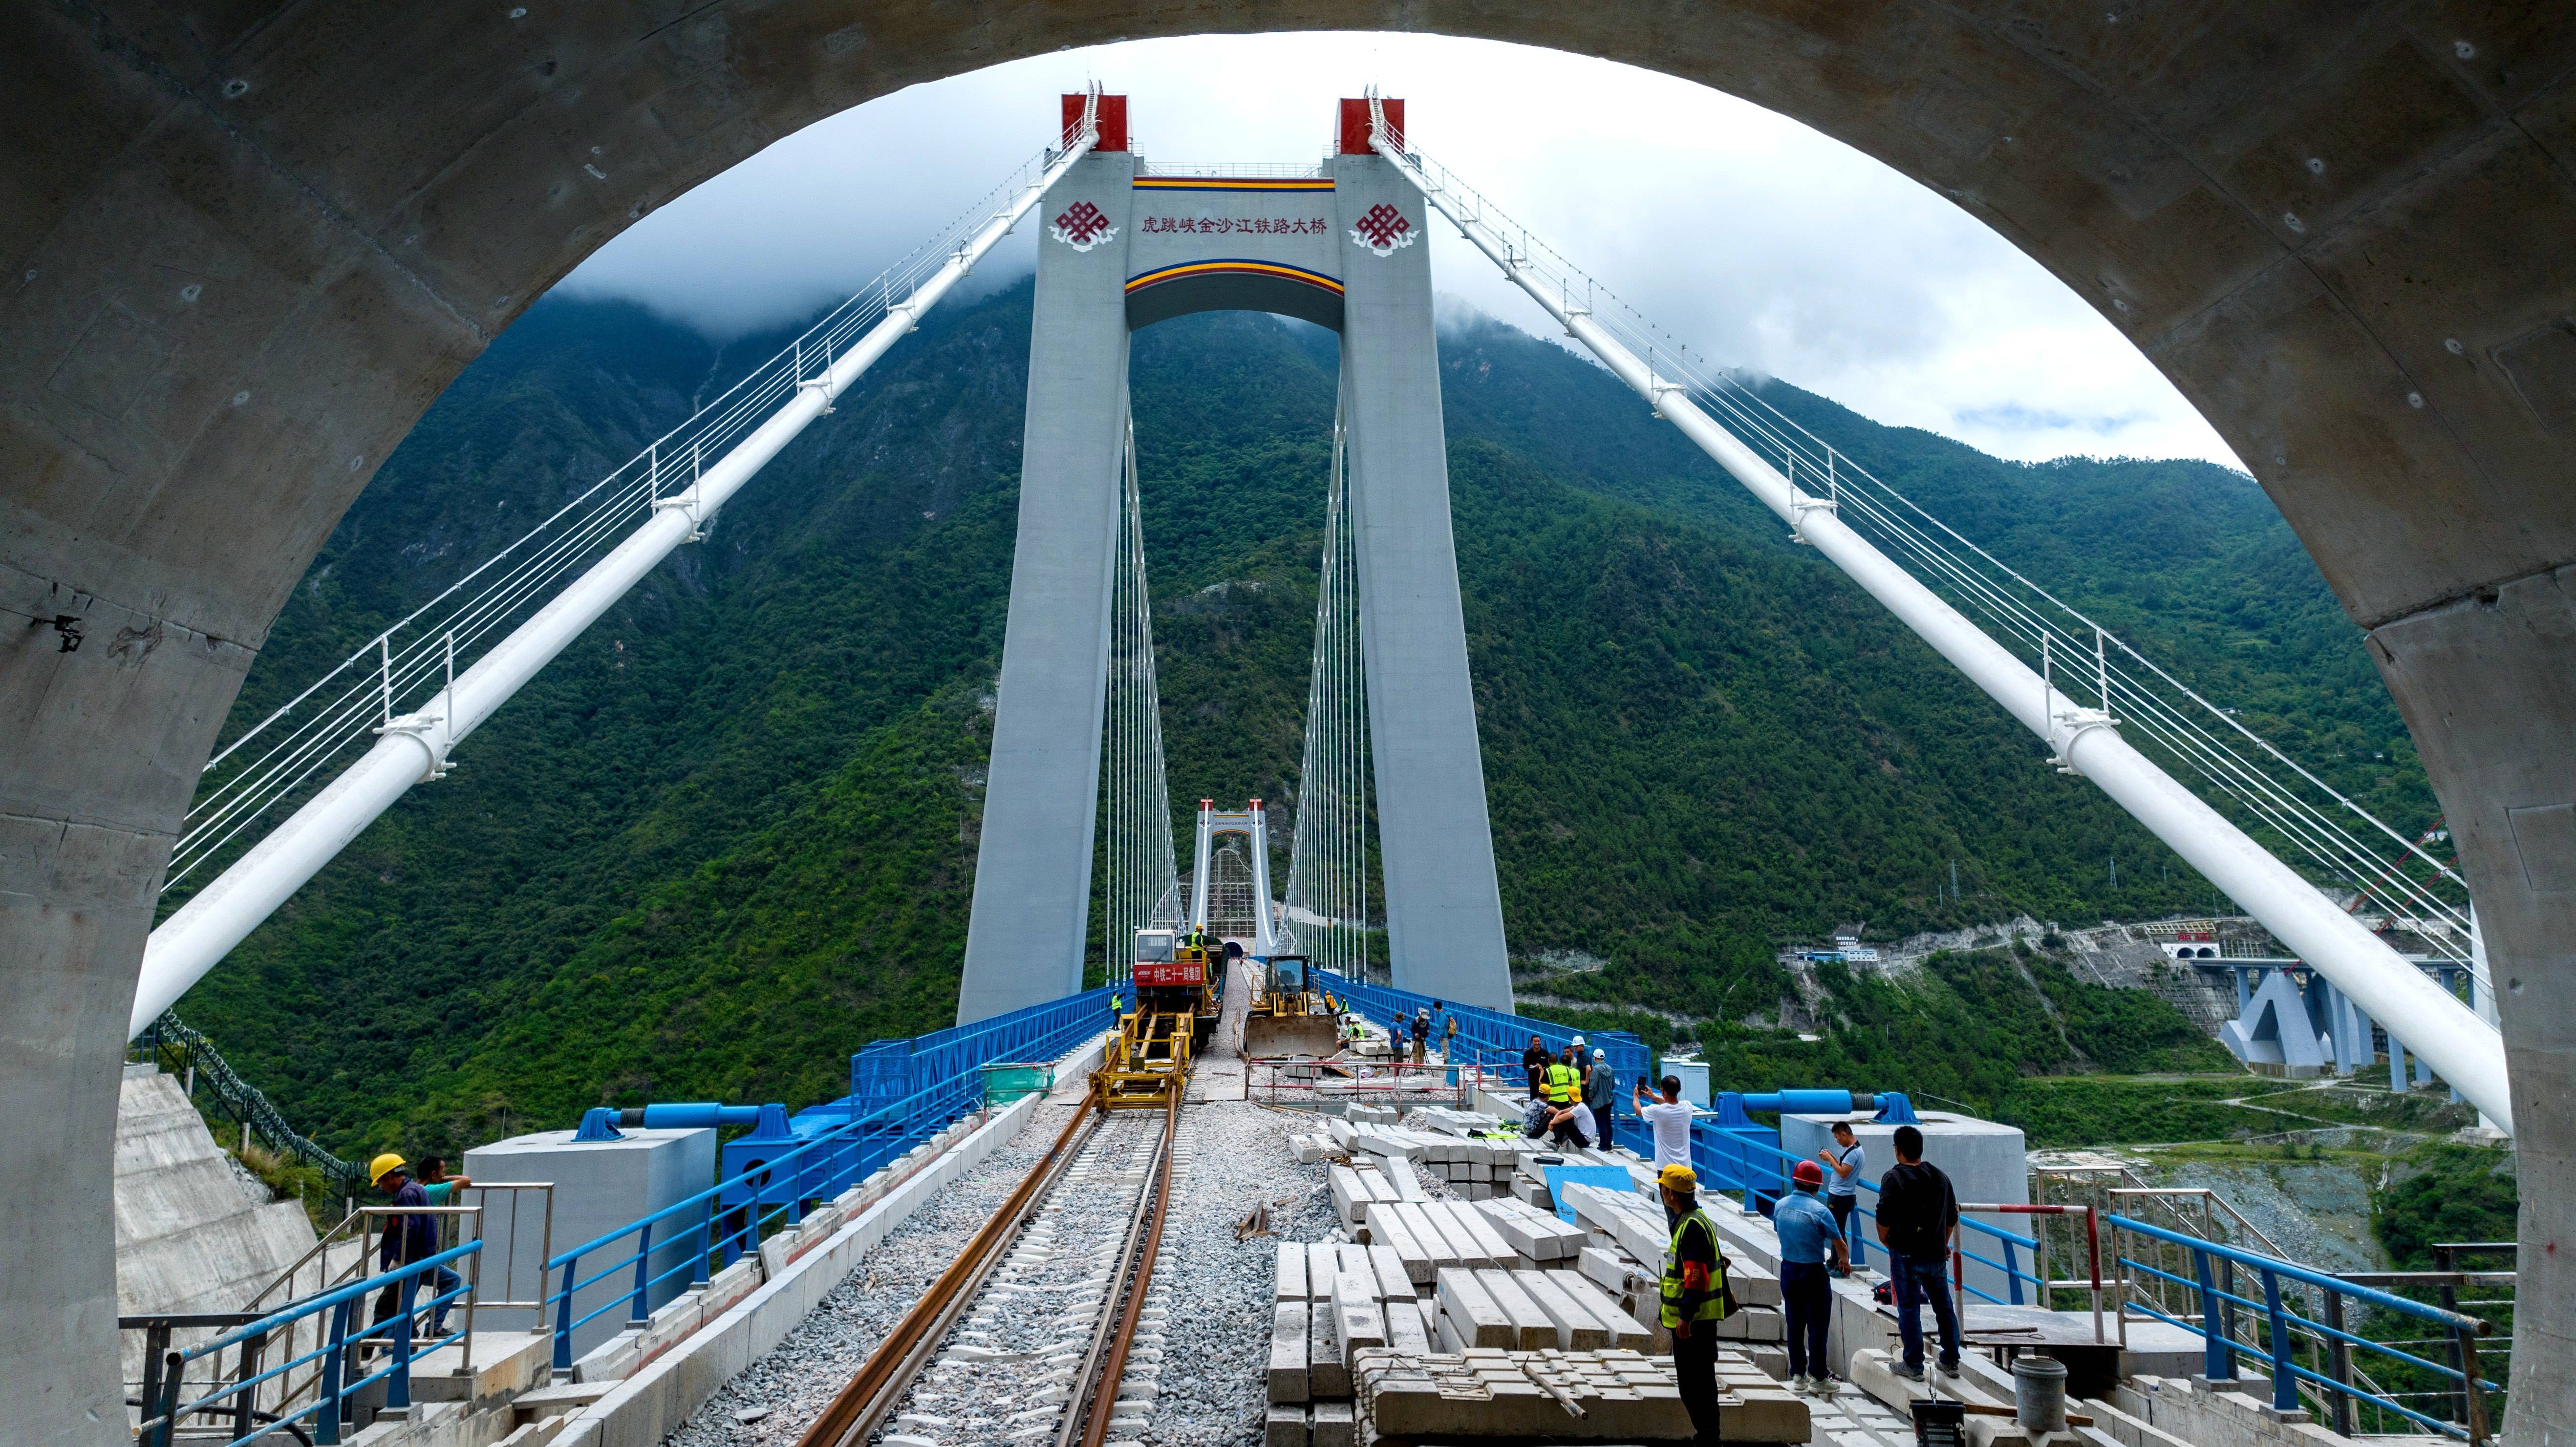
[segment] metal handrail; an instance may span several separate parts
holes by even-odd
[[[2130,1217],[2110,1216],[2112,1229],[2187,1250],[2191,1255],[2194,1275],[2188,1280],[2115,1250],[2119,1265],[2149,1278],[2182,1286],[2198,1294],[2200,1323],[2140,1301],[2135,1310],[2201,1335],[2205,1343],[2207,1375],[2214,1381],[2233,1380],[2239,1355],[2268,1361],[2276,1409],[2298,1410],[2302,1382],[2315,1387],[2330,1408],[2338,1431],[2351,1432],[2351,1405],[2359,1401],[2478,1445],[2488,1440],[2487,1397],[2498,1389],[2480,1373],[2478,1341],[2493,1330],[2487,1321],[2275,1257],[2170,1230]],[[2394,1394],[2353,1385],[2350,1355],[2356,1346],[2458,1383],[2465,1424],[2447,1423],[2407,1406]],[[2345,1307],[2357,1303],[2445,1327],[2460,1364],[2454,1368],[2355,1334],[2344,1325]],[[2287,1280],[2324,1293],[2325,1322],[2299,1314],[2283,1305],[2281,1286]],[[2221,1264],[2251,1269],[2261,1281],[2260,1301],[2219,1286],[2215,1267]],[[2266,1341],[2238,1341],[2227,1319],[2231,1306],[2262,1314]],[[2331,1373],[2300,1365],[2293,1356],[2302,1337],[2331,1360]]]
[[[573,1333],[624,1303],[632,1326],[648,1321],[655,1290],[686,1272],[694,1285],[709,1280],[708,1257],[752,1248],[771,1224],[801,1221],[809,1182],[864,1177],[922,1137],[924,1116],[941,1105],[980,1106],[983,1059],[975,1057],[975,1041],[1006,1041],[1017,1031],[982,1021],[918,1037],[951,1070],[922,1089],[860,1113],[854,1096],[852,1118],[693,1194],[545,1259],[544,1273],[561,1272],[561,1281],[540,1305],[553,1311],[554,1369],[571,1369]],[[1091,1011],[1109,992],[1102,986],[1030,1010],[1060,1009],[1064,1019],[1035,1040],[988,1047],[1055,1058],[1099,1032],[1099,1020]],[[683,1216],[693,1217],[680,1231],[695,1241],[680,1263],[656,1274],[651,1268],[656,1227]],[[631,1269],[632,1286],[576,1318],[573,1304],[578,1293]],[[728,1191],[747,1190],[750,1199],[735,1204],[745,1217],[739,1227],[717,1234],[717,1216]],[[636,1248],[587,1276],[580,1275],[580,1261],[632,1236]],[[844,1151],[856,1155],[850,1170],[842,1171]]]
[[[141,1447],[170,1447],[177,1422],[184,1418],[229,1410],[246,1430],[233,1437],[235,1443],[257,1440],[308,1417],[313,1420],[316,1447],[339,1443],[343,1404],[355,1393],[379,1380],[387,1381],[387,1407],[410,1407],[410,1369],[415,1359],[465,1339],[466,1331],[443,1334],[423,1345],[414,1341],[413,1316],[424,1310],[436,1313],[464,1299],[470,1331],[472,1285],[469,1281],[419,1302],[413,1294],[424,1277],[482,1252],[479,1239],[403,1265],[390,1272],[331,1289],[255,1317],[206,1342],[165,1354],[156,1373],[147,1362],[148,1389],[135,1437]],[[314,1361],[322,1365],[314,1403],[293,1411],[280,1410],[267,1424],[251,1426],[248,1420],[260,1387]],[[328,1310],[331,1314],[327,1339],[313,1350],[262,1370],[259,1363],[269,1337]],[[243,1356],[239,1377],[192,1401],[181,1402],[185,1364],[238,1348]],[[397,1314],[356,1332],[349,1330],[355,1304],[372,1292],[395,1291]],[[347,1378],[356,1350],[379,1336],[390,1349],[387,1364],[353,1380]]]

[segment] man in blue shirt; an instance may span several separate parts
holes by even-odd
[[[1794,1190],[1774,1208],[1772,1220],[1780,1248],[1779,1276],[1793,1392],[1831,1394],[1835,1390],[1826,1352],[1830,1305],[1830,1270],[1848,1270],[1847,1242],[1832,1213],[1816,1194],[1824,1179],[1821,1166],[1813,1161],[1799,1161],[1792,1175]]]

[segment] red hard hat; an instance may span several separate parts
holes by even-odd
[[[1796,1164],[1793,1174],[1793,1180],[1800,1185],[1810,1186],[1821,1185],[1824,1179],[1822,1169],[1819,1164],[1813,1161],[1801,1161]]]

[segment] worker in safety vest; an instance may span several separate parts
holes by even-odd
[[[1123,994],[1114,990],[1109,1004],[1114,1020],[1123,1016]]]
[[[1570,1049],[1564,1057],[1550,1062],[1546,1069],[1543,1080],[1543,1089],[1549,1102],[1560,1109],[1572,1104],[1578,1099],[1580,1087],[1580,1075],[1572,1060],[1572,1053]]]
[[[1734,1304],[1715,1227],[1696,1201],[1696,1174],[1689,1166],[1677,1163],[1664,1166],[1656,1178],[1666,1209],[1675,1222],[1662,1267],[1660,1323],[1672,1334],[1677,1387],[1700,1444],[1720,1442],[1718,1391],[1715,1374],[1716,1324],[1733,1313]]]

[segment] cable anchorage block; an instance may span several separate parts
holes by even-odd
[[[2068,706],[2051,715],[2049,740],[2053,753],[2052,764],[2061,775],[2084,777],[2071,758],[2072,751],[2085,732],[2096,729],[2116,729],[2120,721],[2106,710]]]

